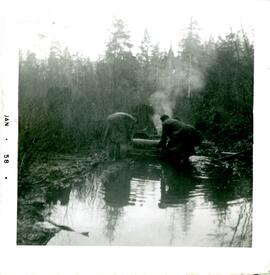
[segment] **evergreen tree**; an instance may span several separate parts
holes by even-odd
[[[180,50],[179,51],[179,56],[181,75],[183,76],[182,81],[184,83],[187,97],[190,98],[193,92],[193,89],[197,89],[196,85],[198,82],[196,78],[201,76],[197,74],[201,71],[199,70],[200,64],[200,58],[202,55],[202,47],[200,39],[197,30],[198,30],[198,26],[197,22],[191,19],[190,23],[187,29],[186,37],[184,37],[179,45]]]
[[[130,41],[130,37],[129,33],[126,29],[126,25],[123,20],[115,18],[113,22],[113,28],[108,44],[107,42],[106,59],[109,60],[113,60],[116,58],[124,58],[125,55],[130,55],[131,51],[132,45]]]
[[[113,23],[113,28],[109,42],[107,43],[107,47],[105,60],[107,65],[109,68],[109,73],[108,77],[110,82],[109,96],[114,98],[112,109],[115,111],[123,110],[121,111],[128,111],[132,106],[134,100],[136,100],[137,80],[136,74],[138,65],[136,58],[132,54],[131,50],[132,46],[129,33],[126,29],[126,25],[123,21],[119,19],[115,19]]]
[[[147,102],[147,101],[149,97],[154,91],[153,86],[155,86],[151,82],[151,54],[153,50],[153,49],[147,29],[145,29],[143,39],[139,48],[141,50],[140,51],[137,55],[137,57],[140,67],[138,71],[138,89],[140,93],[140,96],[143,102]]]

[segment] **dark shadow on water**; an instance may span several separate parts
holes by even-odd
[[[72,187],[70,186],[65,188],[57,187],[49,189],[46,193],[46,202],[50,204],[54,204],[54,205],[60,202],[61,205],[67,205],[69,201],[69,197]]]
[[[107,206],[115,208],[120,208],[128,205],[129,203],[130,187],[131,175],[129,170],[125,169],[120,172],[117,178],[111,181],[109,181],[105,182],[104,187],[104,200]]]
[[[195,189],[196,185],[200,183],[199,179],[193,176],[193,171],[190,166],[188,169],[177,169],[176,167],[166,164],[162,164],[161,191],[161,195],[159,207],[163,208],[176,206],[180,204],[185,204],[189,200],[189,196],[191,192]]]
[[[204,190],[206,198],[214,204],[216,208],[222,210],[226,210],[228,206],[228,203],[236,200],[241,198],[251,202],[252,198],[252,178],[247,178],[235,179],[231,173],[225,172],[221,170],[219,174],[216,174],[207,180],[204,185]]]

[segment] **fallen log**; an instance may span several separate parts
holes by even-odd
[[[159,142],[160,140],[144,139],[132,139],[132,143],[135,149],[136,148],[142,148],[146,149],[159,148]]]
[[[73,232],[75,232],[85,236],[88,236],[89,232],[77,232],[71,228],[69,226],[56,224],[56,223],[49,219],[46,219],[44,220],[56,227],[60,229],[61,230]]]
[[[159,140],[149,139],[139,139],[136,138],[132,139],[132,149],[129,153],[130,155],[135,156],[155,157],[158,157],[160,154]]]

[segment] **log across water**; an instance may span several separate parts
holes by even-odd
[[[133,146],[136,148],[144,148],[146,149],[159,148],[159,142],[160,140],[144,139],[132,139]]]
[[[160,152],[159,141],[161,140],[157,139],[153,140],[154,139],[139,139],[135,138],[133,139],[132,140],[132,146],[131,155],[144,155],[159,156]]]

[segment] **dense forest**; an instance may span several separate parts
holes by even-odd
[[[222,149],[239,151],[252,148],[253,132],[253,68],[254,52],[253,45],[244,32],[230,33],[224,37],[202,41],[192,21],[187,28],[185,37],[179,41],[178,51],[169,50],[163,51],[151,42],[151,35],[145,30],[139,50],[135,52],[127,26],[122,20],[115,19],[106,47],[104,55],[95,61],[79,55],[72,55],[67,48],[62,49],[57,42],[52,43],[48,58],[39,59],[31,52],[20,54],[19,73],[19,176],[36,159],[50,153],[64,153],[78,151],[88,148],[102,148],[102,139],[106,117],[113,112],[122,111],[132,113],[136,106],[143,104],[153,107],[154,119],[157,123],[159,115],[164,113],[181,118],[182,120],[195,126],[202,132],[204,139],[212,142]]]

